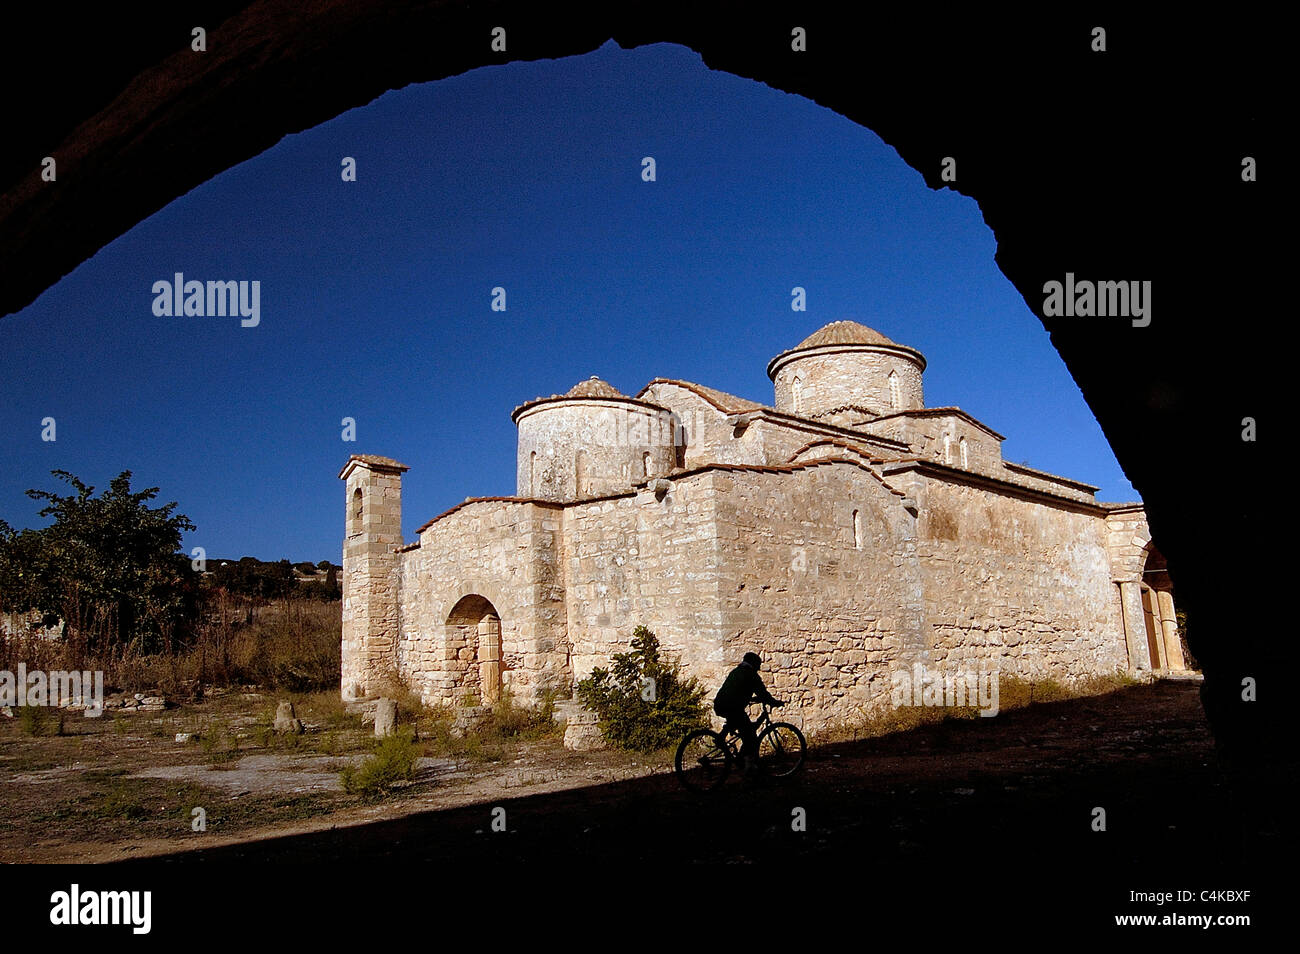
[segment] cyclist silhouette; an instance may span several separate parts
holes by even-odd
[[[762,662],[757,653],[749,652],[743,656],[742,662],[731,671],[718,691],[713,706],[715,713],[726,720],[723,732],[735,728],[742,738],[741,758],[746,773],[752,772],[757,760],[757,742],[755,729],[744,708],[754,699],[774,707],[784,706],[784,702],[777,700],[769,694],[758,672]]]

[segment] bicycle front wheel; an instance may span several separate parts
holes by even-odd
[[[759,736],[759,766],[765,775],[778,778],[790,776],[800,769],[806,758],[806,742],[800,730],[794,725],[787,723],[773,723]]]
[[[688,734],[678,746],[675,759],[675,772],[680,782],[689,790],[698,792],[709,791],[718,787],[724,782],[730,770],[731,752],[720,734],[709,729],[698,729]]]

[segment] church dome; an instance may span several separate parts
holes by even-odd
[[[874,417],[923,407],[922,375],[926,365],[925,358],[919,351],[896,342],[879,332],[856,321],[838,320],[823,326],[794,347],[776,356],[769,362],[767,371],[775,386],[775,404],[778,410],[803,417],[814,417],[852,406]]]
[[[537,398],[517,407],[511,415],[518,428],[517,496],[566,501],[627,492],[653,478],[670,473],[677,464],[679,424],[668,409],[646,400],[629,397],[595,375],[578,383],[563,394]]]
[[[839,320],[825,325],[798,344],[794,350],[831,345],[873,345],[898,346],[896,343],[879,332],[858,322],[850,320]]]
[[[606,382],[594,375],[588,379],[577,384],[566,393],[564,397],[615,398],[624,398],[628,397]]]

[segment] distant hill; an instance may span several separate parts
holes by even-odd
[[[208,558],[204,577],[215,585],[237,594],[269,598],[280,598],[288,596],[309,596],[322,599],[339,599],[341,595],[337,579],[343,567],[329,561],[292,563],[287,559],[276,561],[262,561],[249,555],[238,559]]]

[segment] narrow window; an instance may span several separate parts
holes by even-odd
[[[966,439],[962,437],[959,442],[962,467],[965,468],[969,468],[969,464],[968,447]]]
[[[360,530],[361,526],[363,511],[363,497],[361,489],[359,487],[355,489],[353,496],[353,524],[354,532]]]
[[[792,385],[792,396],[793,408],[795,412],[801,412],[803,403],[802,396],[803,383],[797,375],[793,380]]]
[[[584,450],[578,450],[575,463],[575,493],[581,495],[587,492],[588,488],[589,460],[588,453]]]
[[[901,408],[901,401],[899,379],[896,371],[891,371],[888,380],[891,409],[897,410]]]
[[[647,452],[643,456],[643,475],[648,478],[648,477],[652,476],[652,471],[653,469],[651,459],[651,454]]]
[[[951,462],[951,435],[944,435],[944,445],[943,454],[944,462],[950,464]]]
[[[539,489],[537,485],[536,462],[537,454],[535,451],[530,453],[529,468],[529,483],[530,493],[536,497],[539,493]]]
[[[854,510],[852,515],[855,545],[855,549],[863,549],[863,539],[861,515],[859,510]]]

